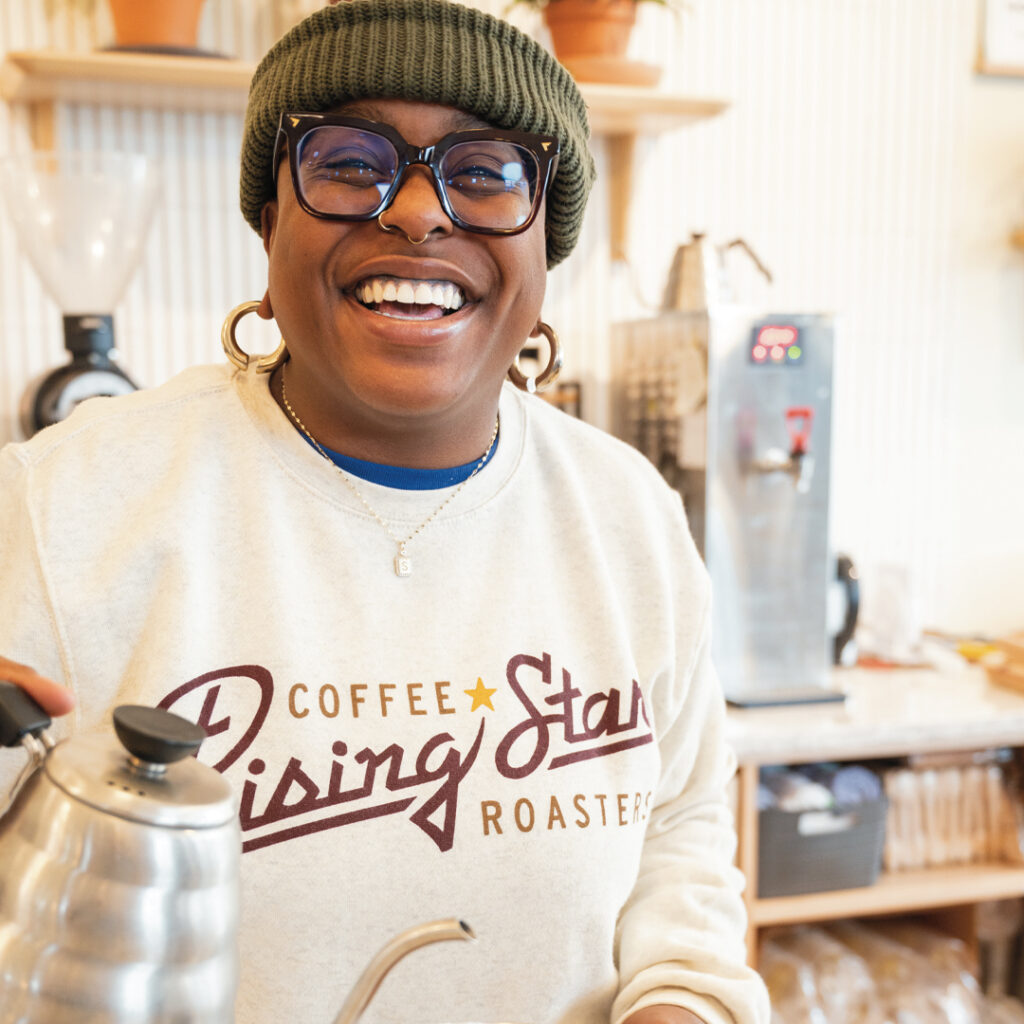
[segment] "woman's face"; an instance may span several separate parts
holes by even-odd
[[[326,444],[358,456],[382,458],[371,438],[389,438],[391,446],[417,444],[431,451],[420,458],[407,451],[406,462],[452,464],[452,457],[470,461],[491,433],[500,386],[511,363],[538,320],[545,289],[546,263],[543,209],[527,231],[513,236],[487,236],[455,227],[442,209],[425,166],[411,166],[382,220],[396,231],[385,233],[376,221],[342,222],[314,218],[299,207],[285,162],[278,173],[277,198],[263,209],[263,238],[269,261],[269,302],[292,357],[287,370],[288,398],[314,436]],[[347,103],[338,111],[392,125],[410,143],[426,147],[452,131],[484,125],[454,108],[401,100],[376,100]],[[394,284],[401,299],[425,283],[462,303],[455,311],[437,305],[365,301],[375,286]],[[439,445],[467,449],[442,455]]]

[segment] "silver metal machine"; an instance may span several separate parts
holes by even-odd
[[[649,320],[617,325],[614,334],[614,432],[646,453],[684,497],[692,531],[711,575],[713,590],[713,659],[729,702],[740,706],[843,699],[829,683],[837,643],[829,624],[829,593],[836,579],[836,561],[829,544],[830,451],[834,324],[832,316],[758,314],[726,305],[698,312],[670,312]]]

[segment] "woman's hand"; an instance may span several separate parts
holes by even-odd
[[[72,692],[53,680],[41,675],[30,667],[0,656],[0,680],[9,681],[22,688],[37,701],[47,714],[54,717],[66,714],[73,709],[75,702]]]
[[[627,1017],[622,1024],[706,1024],[703,1020],[688,1010],[676,1006],[659,1004],[644,1008]]]

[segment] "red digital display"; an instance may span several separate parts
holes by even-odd
[[[777,347],[784,349],[798,340],[799,333],[797,328],[791,325],[767,325],[760,328],[757,333],[757,343],[770,350]]]
[[[754,363],[766,365],[799,365],[803,360],[803,348],[800,343],[800,328],[792,324],[765,324],[754,329],[749,355]]]

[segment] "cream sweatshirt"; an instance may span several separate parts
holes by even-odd
[[[412,953],[389,974],[364,1019],[368,1024],[498,1020],[546,1024],[613,1024],[643,1005],[664,1001],[689,1008],[710,1024],[765,1024],[770,1017],[763,983],[744,964],[744,913],[725,789],[735,765],[723,739],[724,706],[708,654],[709,586],[676,495],[637,451],[509,386],[500,399],[500,439],[495,457],[409,545],[413,574],[402,579],[393,572],[394,543],[331,466],[298,434],[270,396],[265,376],[201,366],[150,392],[87,402],[66,422],[0,453],[0,651],[69,685],[79,708],[65,728],[104,728],[116,703],[159,704],[202,723],[210,734],[199,757],[225,774],[238,794],[243,835],[240,1024],[331,1024],[350,986],[378,948],[407,926],[439,918],[462,917],[478,935],[474,943],[440,943]],[[402,491],[357,481],[358,490],[401,536],[410,532],[442,501],[445,492]],[[22,763],[15,752],[0,752],[0,776],[7,785]]]

